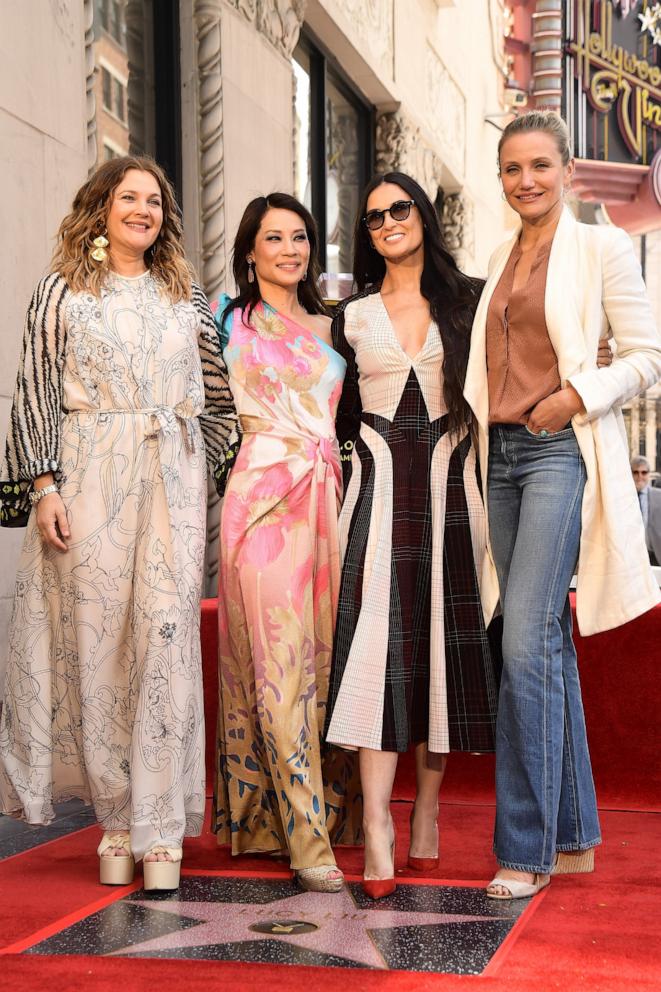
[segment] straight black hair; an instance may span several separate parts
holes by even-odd
[[[328,314],[318,287],[320,268],[318,253],[319,242],[317,228],[314,218],[302,203],[287,193],[275,192],[268,195],[255,198],[246,207],[238,228],[232,251],[232,269],[238,293],[227,305],[222,316],[222,322],[232,310],[240,306],[248,322],[254,308],[261,300],[257,279],[250,283],[248,279],[249,266],[246,258],[254,248],[256,237],[263,219],[269,209],[284,209],[296,213],[304,223],[310,248],[307,279],[298,283],[298,300],[307,312],[313,314]]]
[[[386,261],[374,247],[370,233],[364,222],[368,199],[373,191],[385,183],[399,186],[414,202],[423,223],[423,237],[424,265],[420,283],[421,294],[429,302],[432,319],[439,328],[444,352],[443,365],[443,393],[448,412],[448,428],[451,433],[458,433],[470,424],[471,412],[463,396],[473,320],[484,282],[466,275],[459,270],[453,257],[445,245],[438,216],[429,198],[420,185],[408,175],[398,172],[375,175],[363,192],[354,231],[354,281],[359,293],[371,286],[380,286],[386,273]]]

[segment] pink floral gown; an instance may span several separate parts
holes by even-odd
[[[320,755],[320,736],[324,724],[340,568],[337,518],[341,495],[341,467],[334,421],[345,372],[345,360],[312,332],[260,303],[246,325],[238,308],[226,320],[221,337],[243,435],[239,454],[230,476],[220,517],[219,615],[220,670],[219,755],[213,824],[220,844],[231,842],[233,854],[289,850],[292,869],[335,863],[329,841],[355,843],[362,814],[354,756],[334,749]]]

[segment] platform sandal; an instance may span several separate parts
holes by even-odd
[[[129,833],[125,831],[110,831],[104,833],[97,850],[99,858],[99,876],[101,884],[118,885],[127,885],[133,881],[135,865],[134,857],[131,850]],[[114,855],[106,853],[111,849],[121,849],[127,853],[120,855]]]
[[[172,847],[157,843],[145,852],[145,856],[163,854],[168,855],[170,860],[158,861],[147,861],[143,859],[144,891],[167,890],[173,890],[178,888],[180,880],[180,874],[182,855],[182,847]]]
[[[344,876],[336,865],[322,865],[298,869],[294,870],[294,876],[299,886],[305,890],[314,892],[335,893],[341,891],[344,884]],[[328,877],[331,872],[339,873],[339,877],[333,878]]]
[[[594,871],[594,848],[590,848],[583,851],[571,852],[557,852],[555,861],[551,871],[552,875],[583,873],[590,873]]]

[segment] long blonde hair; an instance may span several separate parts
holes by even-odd
[[[172,302],[191,299],[193,271],[184,254],[182,224],[173,189],[163,170],[154,160],[146,156],[125,156],[112,159],[100,165],[77,192],[70,213],[65,216],[58,231],[56,245],[51,264],[51,272],[59,273],[73,291],[88,291],[98,297],[109,270],[108,261],[100,263],[91,259],[92,241],[104,232],[114,193],[128,171],[133,169],[151,174],[160,186],[163,214],[162,227],[154,244],[145,255],[145,263]]]

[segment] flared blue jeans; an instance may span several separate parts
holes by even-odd
[[[488,480],[488,502],[490,539],[500,585],[503,620],[503,669],[498,707],[496,749],[496,794],[497,802],[494,851],[501,866],[528,872],[549,873],[558,851],[583,850],[600,844],[600,833],[577,666],[568,593],[578,556],[585,468],[572,427],[542,438],[520,425],[498,425],[491,428]]]

